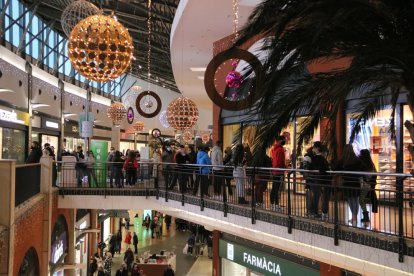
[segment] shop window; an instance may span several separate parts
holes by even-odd
[[[26,253],[22,262],[20,266],[18,275],[21,276],[36,276],[40,275],[39,272],[39,261],[38,256],[35,249],[32,246]]]
[[[0,128],[0,145],[1,151],[0,155],[1,159],[15,159],[18,164],[21,164],[25,162],[26,142],[26,136],[24,131],[6,128]]]
[[[368,120],[365,124],[361,124],[361,131],[355,138],[353,145],[356,154],[359,155],[360,150],[365,149],[370,150],[371,156],[372,159],[378,172],[387,173],[394,173],[396,170],[396,152],[395,141],[391,139],[390,124],[392,109],[385,109],[378,112],[375,117]],[[378,177],[376,189],[382,190],[393,191],[395,190],[395,180],[388,177]],[[354,114],[347,114],[347,143],[349,143],[351,133],[350,132],[355,123]],[[378,196],[383,200],[387,200],[395,196],[395,193],[391,192],[383,192]]]

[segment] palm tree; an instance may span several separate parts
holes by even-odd
[[[409,107],[414,111],[414,1],[388,0],[266,0],[255,8],[234,46],[239,46],[257,34],[268,37],[261,50],[269,52],[264,65],[264,76],[261,80],[260,98],[253,109],[258,114],[262,122],[258,127],[253,145],[255,150],[255,160],[260,157],[267,148],[271,146],[276,136],[292,119],[303,113],[310,114],[301,127],[298,137],[298,145],[309,141],[323,118],[329,120],[328,128],[330,147],[335,147],[335,132],[337,115],[348,97],[359,98],[357,109],[358,113],[352,117],[355,121],[350,138],[352,142],[364,122],[389,104],[393,110],[390,128],[394,136],[394,117],[398,97],[402,94],[406,94]],[[327,72],[309,73],[307,67],[312,63],[336,60],[345,59],[349,61],[349,66],[334,69]],[[414,128],[412,123],[407,121],[405,125],[410,131],[411,137],[414,142]],[[414,154],[413,146],[410,146],[410,154]]]

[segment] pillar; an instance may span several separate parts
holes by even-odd
[[[115,150],[120,150],[120,127],[118,126],[114,126],[113,124],[111,134],[111,146],[115,148]]]
[[[17,275],[17,272],[13,272],[14,242],[14,231],[15,209],[15,175],[16,165],[15,160],[0,160],[0,174],[2,179],[0,182],[0,225],[5,227],[4,229],[0,229],[0,242],[2,242],[6,245],[5,248],[0,250],[0,260],[0,276],[13,275]]]
[[[76,254],[75,255],[76,237],[75,233],[76,213],[76,209],[71,209],[69,210],[70,218],[69,216],[69,221],[67,221],[68,229],[68,246],[67,255],[65,258],[65,263],[70,264],[75,264]],[[65,270],[65,276],[75,276],[76,274],[76,270],[74,269],[68,269],[70,270]]]
[[[43,233],[41,255],[40,262],[40,271],[49,272],[50,255],[51,255],[50,249],[51,245],[52,219],[53,202],[52,185],[52,172],[53,160],[49,157],[42,157],[40,161],[41,165],[41,176],[40,191],[45,197],[44,203],[43,222]]]
[[[91,222],[90,220],[91,229],[97,229],[98,227],[98,217],[97,210],[93,209],[92,208],[90,216]],[[96,251],[97,253],[97,235],[96,233],[92,233],[90,237],[90,255],[93,255]]]
[[[219,256],[219,248],[220,232],[217,230],[213,230],[213,248],[212,246],[213,253],[212,251],[213,259],[213,267],[212,274],[213,276],[217,276],[221,275],[221,260]]]

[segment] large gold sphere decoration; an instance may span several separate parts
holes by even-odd
[[[113,103],[107,110],[107,116],[112,120],[115,125],[119,125],[126,116],[127,111],[125,107],[120,103]]]
[[[144,130],[144,122],[142,121],[137,121],[133,124],[133,128],[136,133],[139,132],[145,131]]]
[[[105,82],[116,78],[123,74],[130,64],[133,57],[133,51],[134,49],[131,36],[125,27],[112,17],[101,15],[95,15],[86,18],[78,23],[71,32],[68,45],[69,59],[76,70],[83,76],[89,80],[94,81]]]
[[[167,109],[167,119],[170,126],[177,130],[181,130],[182,131],[193,127],[196,123],[199,117],[198,109],[194,102],[188,98],[181,96],[170,103]]]

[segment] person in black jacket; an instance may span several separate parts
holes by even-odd
[[[122,187],[123,187],[123,176],[122,169],[124,160],[122,158],[121,153],[120,151],[116,151],[113,158],[112,157],[112,162],[115,162],[111,164],[111,168],[113,175],[114,180],[115,178],[115,187],[119,188]]]
[[[369,214],[366,205],[370,200],[372,204],[372,212],[377,214],[378,208],[378,201],[377,196],[375,192],[376,181],[377,177],[376,175],[368,175],[363,177],[361,192],[359,199],[359,203],[363,212],[363,217],[360,222],[366,222],[366,223],[370,222]],[[374,164],[371,158],[370,153],[368,149],[361,149],[359,158],[364,164],[367,172],[375,173],[376,169]]]
[[[25,163],[29,164],[32,163],[39,163],[42,156],[42,151],[40,145],[37,141],[33,141],[31,146],[31,150],[29,155]]]
[[[135,231],[133,237],[134,253],[137,254],[138,254],[138,237]]]
[[[190,145],[189,145],[188,149],[188,153],[189,159],[190,159],[189,164],[196,164],[197,162],[197,156],[194,150],[194,146]],[[188,169],[189,173],[188,178],[189,176],[189,184],[188,188],[194,189],[194,173],[197,169],[197,167],[196,166],[192,166]]]

